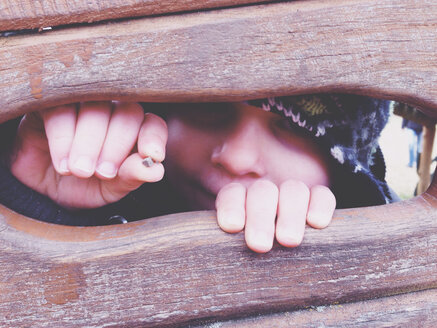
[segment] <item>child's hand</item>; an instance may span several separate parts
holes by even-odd
[[[268,180],[257,180],[247,189],[239,183],[231,183],[222,188],[218,194],[216,202],[218,224],[225,232],[234,233],[245,229],[245,239],[248,247],[257,253],[264,253],[271,250],[275,238],[282,245],[288,247],[297,247],[303,239],[306,222],[313,227],[319,229],[327,227],[331,221],[336,204],[335,197],[328,187],[322,186],[315,186],[310,189],[303,183],[295,180],[287,180],[278,187]]]
[[[119,200],[145,182],[157,182],[163,177],[164,169],[160,162],[164,160],[167,137],[167,127],[165,121],[153,114],[144,114],[142,107],[135,103],[111,102],[89,102],[62,106],[35,113],[26,114],[20,124],[11,161],[11,171],[19,180],[33,189],[48,196],[60,205],[72,208],[88,208],[99,207]],[[142,164],[142,160],[149,155],[157,162],[149,168]]]

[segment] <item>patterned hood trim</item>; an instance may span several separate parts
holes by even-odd
[[[308,95],[268,98],[248,101],[249,104],[280,115],[289,119],[290,127],[306,129],[311,135],[329,149],[329,153],[342,168],[355,174],[359,172],[367,176],[377,187],[383,195],[386,203],[391,201],[389,189],[385,181],[385,177],[375,173],[374,163],[376,154],[382,157],[379,147],[378,140],[382,130],[387,123],[390,112],[390,101],[376,99],[363,96],[344,94],[314,94]]]

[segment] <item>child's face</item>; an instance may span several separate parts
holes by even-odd
[[[230,104],[185,104],[171,112],[168,118],[169,138],[167,147],[166,172],[169,181],[180,193],[186,197],[192,210],[214,209],[216,196],[219,190],[225,185],[231,182],[239,182],[247,187],[259,178],[267,179],[279,186],[283,182],[290,179],[302,181],[309,187],[316,185],[330,186],[328,162],[312,138],[301,132],[289,127],[286,119],[280,116],[243,103],[232,103]]]

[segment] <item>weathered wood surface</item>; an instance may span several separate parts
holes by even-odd
[[[330,306],[324,322],[355,326],[365,317],[379,313],[374,326],[391,319],[393,302],[419,320],[427,314],[430,321],[435,318],[437,275],[437,185],[435,181],[427,193],[413,200],[381,207],[337,211],[332,225],[323,231],[308,229],[303,246],[290,250],[276,246],[272,252],[259,256],[246,249],[242,235],[227,235],[216,227],[214,213],[192,213],[148,220],[119,226],[87,228],[57,226],[33,221],[0,207],[0,323],[9,326],[67,327],[74,326],[160,326],[198,324],[282,311],[294,311],[293,326],[313,327],[313,317],[300,308],[339,304],[350,310],[341,312],[341,307]],[[1,120],[35,109],[75,100],[124,99],[159,101],[238,100],[269,95],[340,90],[402,100],[421,106],[426,113],[437,117],[437,40],[435,36],[437,21],[437,6],[434,1],[388,0],[339,0],[335,1],[304,1],[144,19],[98,26],[59,30],[39,35],[0,38],[0,94]],[[368,299],[360,317],[353,308]],[[290,319],[287,313],[278,316],[280,324]],[[401,322],[397,317],[396,326],[411,326],[411,322]],[[253,321],[239,322],[251,326]]]
[[[336,211],[334,222],[326,230],[307,229],[304,243],[296,249],[286,249],[276,245],[272,252],[264,255],[256,254],[246,249],[243,234],[233,235],[226,234],[216,227],[214,213],[202,212],[151,219],[117,226],[88,228],[56,226],[27,219],[2,209],[0,219],[0,304],[0,315],[8,326],[59,327],[81,326],[96,327],[117,325],[142,326],[182,325],[217,320],[224,320],[281,311],[290,311],[311,306],[319,306],[365,300],[384,296],[437,288],[437,199],[429,193],[413,200],[379,207]],[[429,303],[416,302],[417,312],[424,314],[437,300],[437,294],[429,291]],[[380,315],[387,317],[393,310],[393,303],[380,302]],[[347,323],[355,320],[352,312],[344,314],[344,319],[332,313],[326,317]],[[304,316],[292,326],[307,327],[311,325],[311,316]],[[363,308],[363,317],[367,310]]]
[[[0,106],[3,119],[43,107],[77,100],[124,99],[151,101],[235,100],[275,95],[321,91],[338,91],[364,93],[384,98],[392,98],[417,105],[429,113],[435,115],[427,107],[437,107],[437,37],[437,3],[433,0],[357,0],[317,1],[313,0],[272,4],[163,17],[146,18],[137,20],[49,32],[39,35],[4,37],[0,39]]]
[[[423,126],[431,127],[436,125],[437,122],[436,119],[426,115],[421,111],[405,103],[399,103],[395,102],[393,108],[393,114],[397,115],[403,118],[407,119]]]
[[[435,124],[430,126],[424,126],[423,129],[421,148],[422,148],[420,158],[419,171],[418,169],[419,181],[417,187],[417,194],[423,193],[429,186],[431,182],[431,170],[430,170],[432,159],[432,154],[434,142],[436,131]]]
[[[292,327],[355,328],[405,327],[414,328],[435,328],[437,320],[437,289],[430,290],[405,294],[362,302],[324,306],[314,306],[303,310],[263,316],[259,316],[255,318],[216,323],[208,328],[247,328],[245,327],[255,328],[276,327],[274,328]]]
[[[260,0],[187,0],[183,1],[165,0],[107,0],[103,1],[93,0],[94,1],[85,0],[0,0],[0,31],[8,31],[49,27],[77,23],[89,23],[105,20],[145,16],[213,8],[261,2],[269,2]]]

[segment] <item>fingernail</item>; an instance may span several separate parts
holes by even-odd
[[[155,144],[151,144],[153,145],[150,145],[150,153],[149,153],[151,157],[160,161],[163,159],[164,155],[163,151],[161,147]]]
[[[117,170],[114,164],[106,161],[99,164],[96,170],[99,174],[107,178],[113,178],[116,176],[117,172]]]
[[[219,210],[218,209],[217,214],[220,224],[225,231],[230,233],[234,233],[239,232],[244,229],[244,214],[239,213],[235,211],[229,210]]]
[[[91,174],[93,173],[93,164],[90,158],[85,156],[82,156],[78,158],[74,164],[75,168],[76,168],[84,172],[84,173]]]
[[[248,242],[249,247],[253,250],[257,252],[264,253],[270,251],[273,245],[273,240],[271,237],[264,233],[260,232],[256,233],[256,232],[252,234],[249,234],[247,242]]]
[[[300,235],[293,235],[292,233],[286,234],[286,232],[282,232],[278,231],[276,233],[276,238],[280,244],[286,247],[296,247],[300,245],[302,243],[303,239],[303,235],[299,236]]]
[[[62,159],[59,165],[60,174],[61,173],[68,173],[70,172],[68,166],[68,160],[69,159],[66,158]]]
[[[326,212],[320,212],[316,211],[312,210],[314,211],[309,211],[307,214],[307,221],[313,228],[322,229],[328,226],[331,220],[332,215],[330,216],[325,213]]]
[[[255,240],[257,243],[257,244],[266,248],[270,248],[272,244],[272,238],[267,235],[263,233],[259,233],[255,235]]]

